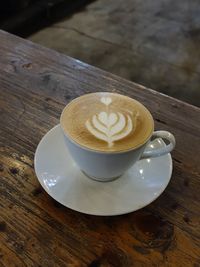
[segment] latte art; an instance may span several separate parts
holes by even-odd
[[[100,101],[107,106],[112,102],[112,99],[109,97],[101,97]]]
[[[112,99],[109,97],[103,97],[99,100],[106,106],[107,110],[103,111],[96,115],[93,115],[91,119],[87,120],[85,124],[89,132],[97,138],[106,142],[107,142],[108,146],[108,147],[112,147],[115,141],[121,140],[122,139],[129,135],[133,129],[133,123],[131,118],[129,114],[123,114],[119,112],[114,113],[114,112],[109,113],[109,106],[112,102]]]
[[[123,151],[135,148],[140,145],[145,143],[151,135],[153,131],[153,126],[154,126],[152,117],[148,110],[141,104],[135,100],[119,94],[103,92],[105,93],[94,93],[85,95],[77,98],[68,104],[62,112],[60,122],[62,128],[65,134],[74,142],[88,149],[99,151],[103,151],[114,152]]]

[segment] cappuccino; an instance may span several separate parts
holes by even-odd
[[[87,149],[105,152],[122,152],[136,148],[147,142],[154,129],[154,124],[153,119],[150,113],[142,104],[135,100],[126,96],[114,93],[103,92],[99,93],[93,93],[84,95],[75,99],[66,106],[61,115],[60,123],[63,130],[68,137],[74,142]]]

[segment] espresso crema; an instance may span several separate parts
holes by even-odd
[[[135,100],[126,96],[114,93],[100,92],[102,93],[93,93],[84,95],[75,99],[68,104],[62,112],[60,121],[62,129],[69,138],[74,142],[88,149],[105,152],[118,152],[130,150],[138,147],[147,142],[153,132],[154,126],[153,118],[150,113],[142,104]]]

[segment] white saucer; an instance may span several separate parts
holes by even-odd
[[[164,190],[170,181],[172,170],[172,160],[170,154],[156,158],[143,160],[139,161],[121,177],[114,181],[108,182],[100,182],[92,180],[83,174],[76,165],[70,155],[66,147],[59,124],[52,129],[43,137],[38,146],[35,155],[34,161],[36,174],[41,185],[52,198],[69,208],[87,214],[108,216],[109,215],[119,215],[135,211],[149,204],[157,198]],[[165,145],[163,141],[157,139],[153,144],[157,147]]]

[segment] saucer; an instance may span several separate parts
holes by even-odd
[[[110,182],[101,182],[95,181],[89,178],[81,172],[76,164],[71,157],[65,144],[60,125],[57,125],[48,132],[42,139],[37,147],[34,160],[35,170],[36,174],[41,185],[50,196],[60,203],[69,208],[86,214],[106,216],[119,215],[132,212],[142,208],[149,204],[161,195],[167,186],[170,180],[172,172],[172,162],[171,155],[169,154],[155,158],[141,160],[134,164],[122,177]],[[151,146],[159,147],[166,144],[160,139],[155,139]]]

